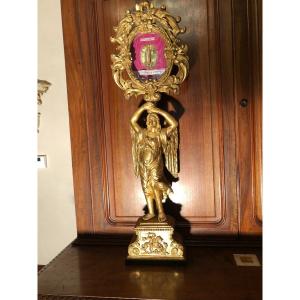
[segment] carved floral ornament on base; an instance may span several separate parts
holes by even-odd
[[[162,92],[168,94],[172,93],[177,94],[179,91],[179,85],[186,79],[189,69],[187,50],[187,45],[183,43],[178,39],[178,35],[185,32],[185,28],[180,28],[178,24],[182,18],[174,17],[167,12],[164,4],[159,8],[155,8],[152,3],[146,1],[136,5],[134,12],[127,10],[125,16],[114,30],[116,33],[114,37],[111,37],[111,41],[118,44],[117,49],[118,53],[111,56],[113,62],[112,67],[113,77],[116,83],[125,93],[125,98],[128,99],[132,96],[144,95],[144,100],[154,102],[159,100]],[[178,69],[176,75],[170,75],[175,65]]]
[[[112,72],[114,80],[119,87],[124,91],[126,100],[133,96],[143,95],[146,103],[139,107],[130,119],[130,129],[132,141],[132,152],[134,171],[135,175],[140,178],[143,191],[147,205],[148,211],[143,217],[139,218],[134,229],[136,234],[128,248],[128,260],[145,259],[184,260],[184,249],[181,243],[173,238],[174,224],[171,217],[165,214],[163,203],[173,191],[164,173],[165,167],[174,178],[178,178],[178,121],[169,113],[155,106],[161,97],[161,93],[179,93],[179,85],[186,79],[189,69],[187,50],[187,46],[178,39],[178,35],[186,30],[179,27],[180,17],[174,17],[167,12],[164,5],[156,9],[153,4],[146,1],[137,4],[134,11],[127,10],[126,15],[114,29],[116,33],[110,40],[117,45],[118,54],[112,54]],[[145,111],[147,112],[146,127],[140,126],[139,121]],[[160,117],[164,119],[164,125],[161,124]]]

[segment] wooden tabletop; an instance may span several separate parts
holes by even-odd
[[[123,246],[74,246],[70,245],[51,262],[39,272],[38,287],[39,299],[119,299],[187,299],[220,300],[224,299],[237,300],[258,300],[262,298],[262,267],[237,267],[232,254],[256,254],[261,262],[261,248],[229,248],[207,247],[187,247],[187,265],[126,265],[127,247]]]

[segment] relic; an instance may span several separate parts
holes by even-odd
[[[167,216],[164,211],[163,203],[172,191],[171,185],[165,177],[164,167],[174,178],[178,178],[178,122],[172,115],[156,106],[161,97],[161,93],[172,94],[179,93],[179,86],[187,76],[189,67],[188,63],[187,46],[178,39],[178,35],[185,32],[185,28],[179,28],[180,17],[173,17],[166,11],[166,7],[155,8],[153,4],[146,1],[136,4],[135,11],[128,10],[118,26],[114,28],[115,37],[110,38],[112,42],[117,44],[118,53],[111,56],[113,77],[117,85],[124,91],[126,100],[133,96],[143,95],[146,102],[134,113],[130,121],[130,129],[132,140],[132,153],[135,175],[140,178],[148,209],[148,213],[138,219],[135,229],[136,235],[128,248],[128,259],[137,259],[184,260],[184,249],[180,241],[174,238],[174,220],[171,216]],[[139,125],[139,120],[144,112],[147,113],[145,129]],[[164,121],[165,126],[161,125],[160,118]]]

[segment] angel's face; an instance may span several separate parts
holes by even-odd
[[[152,131],[155,130],[155,131],[160,130],[160,125],[158,116],[154,114],[149,114],[147,117],[146,126],[147,124],[147,129]]]

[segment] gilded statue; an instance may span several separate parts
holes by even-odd
[[[162,94],[178,94],[180,85],[187,78],[189,67],[187,51],[189,47],[177,37],[185,32],[185,28],[180,28],[179,23],[182,18],[173,16],[166,10],[166,6],[155,7],[152,2],[142,0],[136,3],[135,9],[127,10],[124,17],[114,29],[115,33],[111,38],[111,42],[116,44],[116,53],[111,55],[112,63],[112,72],[113,78],[118,87],[123,90],[126,99],[134,98],[143,98],[146,103],[139,107],[130,119],[130,129],[132,141],[132,151],[134,170],[135,175],[140,179],[143,192],[147,203],[148,211],[143,217],[139,217],[134,230],[136,234],[128,247],[128,260],[151,259],[174,260],[178,261],[186,259],[183,245],[177,235],[173,237],[175,220],[172,216],[165,214],[163,204],[172,191],[171,185],[167,178],[170,174],[174,178],[178,178],[178,123],[172,115],[156,106]],[[141,125],[140,119],[146,115],[146,125]]]
[[[177,160],[178,142],[178,130],[177,132],[178,122],[169,113],[158,108],[152,102],[147,102],[138,109],[133,115],[131,119],[132,153],[133,158],[135,175],[141,179],[142,188],[147,202],[148,212],[142,219],[149,220],[156,216],[154,206],[155,202],[158,213],[158,221],[162,222],[166,221],[166,216],[163,207],[163,203],[171,192],[173,192],[170,184],[166,179],[164,172],[164,165],[174,178],[178,178],[178,164]],[[138,121],[144,111],[147,111],[146,128],[139,127]],[[158,115],[162,116],[168,125],[165,129],[161,127]]]

